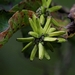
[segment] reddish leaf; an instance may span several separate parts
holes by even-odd
[[[19,12],[18,10],[9,20],[8,23],[8,29],[7,27],[4,31],[0,32],[0,47],[2,47],[9,39],[13,34],[15,32],[20,29],[20,28],[24,26],[29,25],[29,23],[28,18],[31,17],[33,16],[31,15],[35,12],[28,10],[23,10]]]

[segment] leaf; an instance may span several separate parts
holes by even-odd
[[[8,17],[9,21],[8,20],[4,20],[4,24],[1,25],[4,26],[5,29],[1,30],[0,28],[1,33],[0,31],[0,47],[4,45],[9,39],[13,34],[14,33],[22,27],[28,25],[29,25],[28,18],[31,17],[33,16],[31,15],[35,12],[27,10],[23,10],[19,12],[18,10],[10,19]],[[7,19],[7,16],[6,17]],[[6,22],[5,23],[5,21],[6,21]],[[3,23],[3,22],[2,21],[2,23]],[[7,26],[7,27],[6,28],[6,26]]]
[[[2,46],[2,43],[4,43],[4,41],[8,41],[6,40],[8,38],[6,37],[6,39],[3,38],[7,35],[9,29],[9,24],[8,24],[8,21],[9,19],[12,15],[13,14],[12,12],[6,11],[5,10],[0,10],[0,48]],[[3,40],[5,40],[3,41]]]
[[[10,11],[0,10],[0,32],[2,32],[8,28],[9,27],[8,22],[9,18],[11,17],[13,13],[8,12]]]
[[[10,11],[14,11],[14,12],[23,10],[24,9],[35,11],[37,10],[37,9],[41,4],[40,5],[41,1],[42,0],[27,0],[20,2],[20,3],[15,5],[15,6],[12,7]]]

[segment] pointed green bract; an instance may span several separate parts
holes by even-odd
[[[66,31],[55,31],[57,32],[53,32],[48,35],[50,36],[60,36],[66,33],[64,32]]]
[[[32,45],[33,42],[32,41],[28,43],[22,50],[22,52]]]
[[[29,18],[29,21],[31,26],[34,32],[35,31],[36,31],[35,25],[36,26],[31,18]]]
[[[45,33],[48,34],[50,29],[52,28],[50,27],[51,25],[47,28],[47,29]]]
[[[57,29],[55,28],[50,28],[49,31],[49,33],[53,32]]]
[[[47,0],[46,5],[47,3],[46,7],[48,8],[50,5],[52,0]]]
[[[55,41],[58,39],[56,38],[50,37],[46,37],[45,36],[44,41],[52,41],[50,42]]]
[[[53,12],[57,11],[63,7],[61,6],[52,6],[54,7],[48,8],[48,11]]]
[[[47,30],[50,25],[51,19],[50,15],[49,17],[48,15],[46,23],[43,30],[44,30],[44,32],[45,34]]]
[[[37,18],[35,14],[33,14],[32,18],[35,31],[36,33],[37,31],[36,22],[36,18]]]
[[[58,38],[58,42],[62,43],[60,42],[66,42],[67,40],[63,38]]]
[[[30,57],[30,60],[33,60],[37,51],[37,46],[36,44],[32,50]]]
[[[36,25],[38,29],[41,29],[40,20],[38,17],[36,20],[37,25]]]
[[[46,0],[42,0],[42,6],[45,7],[46,7]]]
[[[17,38],[16,40],[20,42],[29,42],[34,40],[34,37],[28,37],[26,38]]]
[[[28,34],[34,37],[39,38],[39,36],[36,32],[30,31]]]
[[[40,36],[42,33],[42,26],[41,26],[39,18],[37,18],[36,21],[37,25],[36,23],[37,31],[37,32]]]
[[[44,53],[44,48],[42,44],[43,43],[39,43],[38,48],[39,46],[39,59],[43,59]]]
[[[40,17],[40,24],[43,25],[45,20],[44,15],[43,13]]]
[[[49,61],[50,57],[46,50],[44,50],[46,59],[48,59]]]
[[[53,18],[52,19],[52,23],[56,26],[58,26],[56,27],[60,26],[58,22]]]
[[[41,13],[44,13],[45,11],[45,9],[42,5],[41,7]]]
[[[53,46],[48,42],[46,44],[49,49],[53,52],[54,50]]]

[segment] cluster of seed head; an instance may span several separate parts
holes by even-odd
[[[43,3],[41,7],[36,11],[36,15],[34,14],[33,14],[32,18],[29,18],[29,22],[32,29],[33,30],[28,32],[28,33],[30,36],[31,37],[23,38],[17,38],[18,41],[23,42],[28,42],[28,44],[21,50],[24,51],[25,50],[32,45],[33,45],[34,42],[34,47],[33,48],[30,56],[30,60],[33,60],[35,56],[37,51],[38,51],[38,55],[39,59],[43,59],[43,57],[47,57],[45,58],[50,59],[50,56],[47,51],[46,48],[48,49],[51,47],[52,50],[53,48],[51,44],[51,42],[57,42],[55,41],[62,43],[60,42],[64,42],[67,41],[63,38],[62,37],[63,34],[65,34],[65,31],[59,31],[55,29],[57,28],[52,27],[52,23],[53,24],[56,26],[58,26],[58,25],[57,21],[48,14],[48,16],[47,14],[45,18],[45,14],[47,13],[44,13],[48,11],[49,12],[53,12],[61,8],[60,6],[56,6],[49,8],[49,6],[51,2],[51,0],[47,0],[46,2],[46,0],[42,0],[42,4]],[[47,47],[44,46],[44,44],[48,44],[46,45]],[[35,16],[38,15],[38,13],[41,15],[37,16]],[[49,48],[47,48],[48,46]],[[50,47],[49,46],[50,44]]]

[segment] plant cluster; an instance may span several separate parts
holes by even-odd
[[[50,55],[48,54],[47,49],[53,51],[53,47],[51,43],[54,42],[61,43],[66,41],[67,40],[62,37],[66,32],[66,31],[61,30],[57,30],[56,27],[59,26],[58,22],[49,14],[52,12],[54,12],[60,9],[62,7],[60,6],[56,6],[50,7],[51,1],[52,0],[42,0],[42,6],[40,7],[41,11],[40,9],[40,14],[39,14],[37,9],[36,13],[33,14],[32,18],[29,17],[29,22],[32,29],[33,30],[28,32],[28,33],[30,36],[31,37],[21,38],[17,38],[17,41],[22,42],[26,42],[29,44],[25,45],[26,46],[22,49],[22,53],[24,50],[27,50],[27,48],[32,46],[33,44],[33,48],[31,52],[30,59],[31,60],[33,60],[37,52],[38,52],[38,57],[39,59],[43,59],[44,56],[46,59],[50,59]]]

